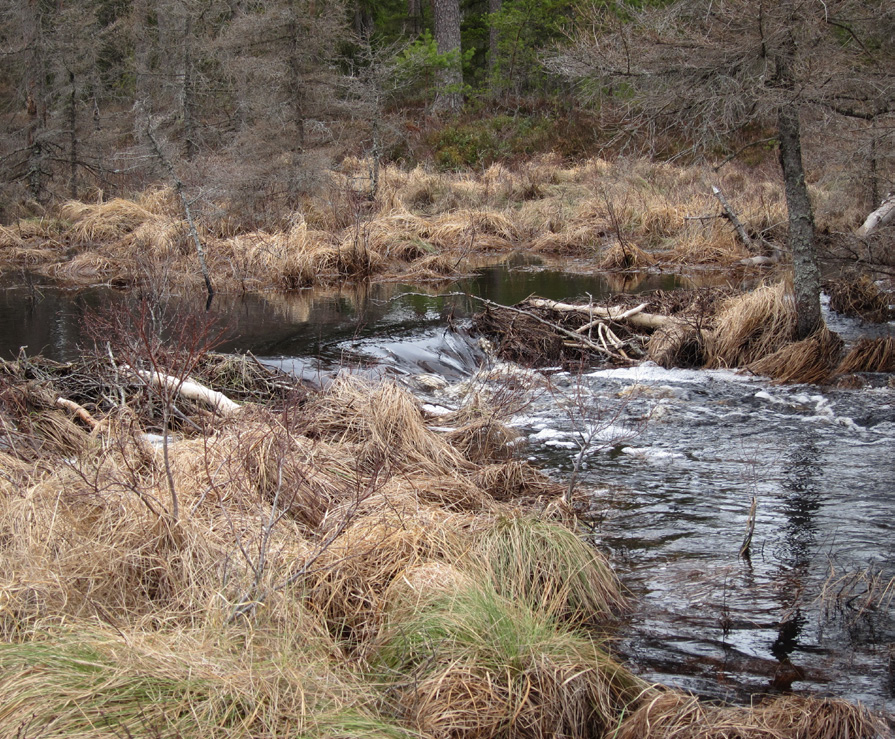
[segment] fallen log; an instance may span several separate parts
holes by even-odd
[[[94,429],[99,425],[99,421],[96,420],[89,411],[79,404],[69,399],[60,396],[55,401],[56,405],[66,409],[72,412],[82,421],[92,429]]]
[[[860,236],[867,236],[878,230],[882,227],[895,222],[895,193],[890,193],[882,202],[880,206],[868,216],[856,233]]]
[[[185,380],[159,372],[153,372],[128,368],[145,382],[158,387],[163,387],[172,390],[189,399],[205,403],[218,412],[226,416],[238,411],[242,407],[222,393],[218,392],[196,382]]]

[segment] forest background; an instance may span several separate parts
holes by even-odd
[[[4,0],[0,65],[0,220],[36,213],[55,199],[108,197],[137,192],[167,177],[162,153],[200,203],[222,209],[243,228],[270,226],[301,206],[302,198],[324,184],[326,172],[349,155],[452,170],[515,162],[548,150],[570,159],[612,154],[647,155],[687,161],[708,154],[716,163],[735,153],[752,166],[775,153],[775,128],[755,113],[754,103],[735,75],[742,73],[751,39],[741,35],[742,66],[728,71],[706,44],[690,46],[677,60],[677,96],[698,95],[704,110],[662,104],[646,111],[637,94],[637,69],[612,75],[597,61],[604,48],[593,40],[639,25],[639,13],[670,7],[670,18],[686,19],[697,3],[582,3],[575,0],[406,0],[320,2],[316,0],[85,0],[65,3],[42,0]],[[850,67],[850,89],[837,77],[837,100],[803,113],[809,136],[806,154],[809,172],[834,168],[852,197],[868,212],[893,188],[892,13],[885,2],[811,3],[792,8],[793,26],[818,12],[836,44],[868,54]],[[818,45],[811,69],[797,71],[829,90],[837,62]],[[709,11],[720,18],[771,16],[759,1],[732,0]],[[635,56],[670,43],[656,27],[652,44],[640,38]],[[718,84],[708,91],[682,75],[696,68]],[[701,38],[720,47],[722,28],[708,28]]]

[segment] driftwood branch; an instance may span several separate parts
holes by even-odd
[[[633,309],[627,309],[620,306],[607,307],[587,305],[577,305],[539,298],[528,299],[528,304],[533,307],[553,310],[559,312],[573,312],[588,316],[592,319],[602,319],[617,322],[625,322],[638,327],[653,330],[666,326],[671,322],[671,317],[643,312],[647,304],[642,304]]]

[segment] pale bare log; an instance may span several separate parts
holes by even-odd
[[[884,226],[895,223],[895,193],[890,193],[878,208],[869,215],[857,232],[859,236],[866,236],[871,234]]]
[[[149,384],[170,389],[189,399],[205,403],[223,415],[229,415],[239,410],[241,406],[222,393],[211,389],[194,381],[181,381],[179,378],[158,372],[152,372],[134,369],[133,372],[143,380]]]
[[[55,402],[59,406],[72,412],[87,425],[94,430],[100,423],[82,406],[74,401],[62,397],[58,397]]]
[[[600,318],[618,322],[626,322],[634,326],[654,330],[668,325],[672,320],[669,316],[648,313],[644,312],[645,303],[633,309],[627,309],[621,306],[605,307],[589,305],[578,305],[537,298],[533,298],[527,301],[531,307],[549,309],[559,312],[575,312],[594,318]]]

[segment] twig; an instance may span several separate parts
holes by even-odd
[[[746,531],[743,542],[738,553],[740,557],[748,560],[750,556],[750,550],[756,521],[757,503],[757,498],[753,496],[750,510],[747,522]]]

